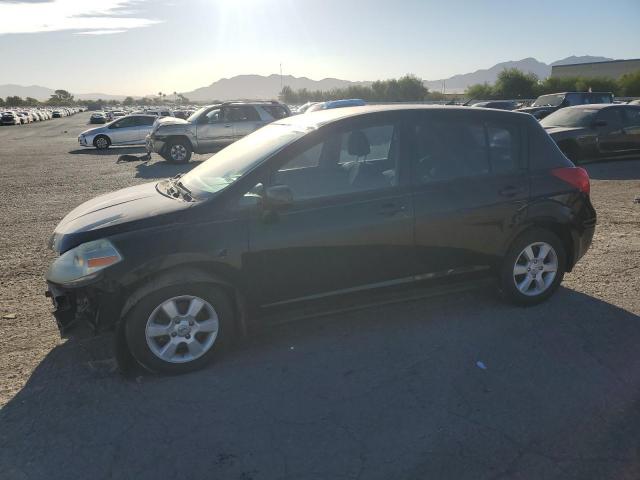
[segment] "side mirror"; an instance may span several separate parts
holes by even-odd
[[[265,205],[269,208],[280,209],[288,207],[293,204],[293,193],[289,186],[285,185],[272,185],[274,186],[267,187],[264,192],[264,197]]]
[[[594,127],[604,127],[608,125],[606,121],[602,120],[597,120],[592,123],[593,128]]]

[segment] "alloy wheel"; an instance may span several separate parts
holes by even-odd
[[[187,155],[187,151],[185,147],[180,144],[176,144],[171,147],[170,153],[171,157],[174,161],[179,162],[184,161]]]
[[[169,363],[187,363],[200,357],[212,348],[218,335],[219,329],[219,319],[216,311],[210,303],[200,297],[184,295],[167,299],[153,310],[147,321],[145,331],[145,336],[148,347],[158,358]]]
[[[518,256],[513,269],[513,278],[517,289],[523,294],[527,296],[536,296],[542,294],[552,285],[558,270],[558,260],[557,253],[551,245],[545,242],[535,242],[524,248]]]

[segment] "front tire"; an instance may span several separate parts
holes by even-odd
[[[167,145],[166,150],[166,159],[171,163],[181,164],[188,163],[191,157],[192,153],[191,146],[188,141],[182,140],[175,140]]]
[[[512,244],[503,260],[500,272],[500,289],[506,299],[513,303],[526,306],[541,303],[550,297],[558,289],[566,270],[566,252],[562,241],[552,232],[542,229],[532,229],[519,236]]]
[[[108,149],[111,143],[108,137],[107,137],[103,135],[100,135],[94,139],[94,146],[99,150],[104,150]]]
[[[214,284],[202,283],[194,283],[161,288],[146,295],[134,306],[126,317],[125,332],[127,344],[134,358],[144,367],[152,372],[174,374],[184,373],[200,369],[210,362],[232,339],[234,328],[234,322],[232,305],[226,293]]]

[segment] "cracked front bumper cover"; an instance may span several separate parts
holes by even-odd
[[[48,287],[45,295],[52,300],[53,306],[52,312],[55,318],[59,330],[62,337],[66,337],[70,332],[79,333],[89,333],[96,334],[112,326],[117,320],[114,315],[120,303],[116,297],[95,287],[91,286],[68,288],[47,282]]]

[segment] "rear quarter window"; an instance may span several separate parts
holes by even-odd
[[[533,171],[540,170],[546,170],[554,168],[574,166],[573,164],[560,150],[552,138],[547,133],[534,117],[527,119],[528,124],[526,128],[529,158],[529,169]]]

